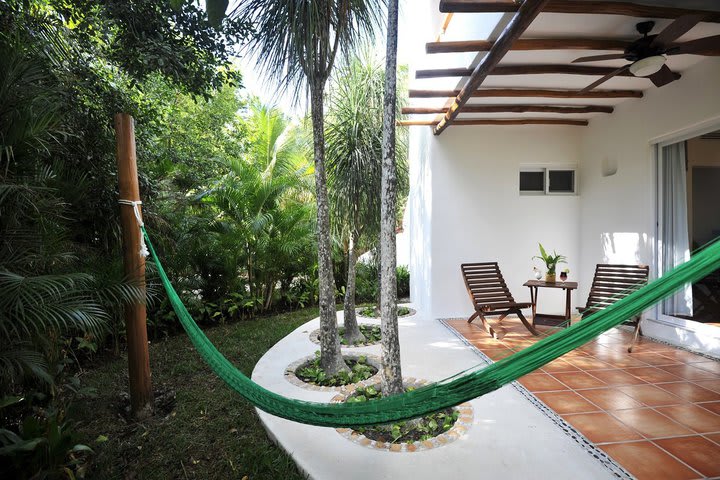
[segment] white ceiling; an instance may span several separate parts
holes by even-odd
[[[614,38],[633,41],[641,36],[634,26],[640,21],[653,20],[657,22],[651,34],[659,33],[672,20],[609,15],[584,15],[543,13],[534,21],[521,38]],[[481,14],[455,13],[452,18],[446,33],[440,41],[467,40],[487,40],[496,38],[513,14]],[[559,89],[581,89],[599,78],[595,76],[546,74],[542,75],[489,75],[480,87],[544,88]],[[567,65],[577,57],[618,52],[583,50],[549,50],[545,51],[510,51],[499,65],[544,64],[558,64]],[[580,99],[518,98],[472,98],[467,104],[532,104],[555,105],[614,105],[626,101],[638,101],[638,99]],[[475,67],[486,53],[465,53],[427,54],[415,65],[414,69],[468,67]],[[411,79],[410,89],[449,90],[460,88],[466,81],[468,77],[446,77],[426,79]],[[473,114],[461,113],[458,118],[561,118],[565,119],[588,118],[603,114],[549,114],[545,113],[511,114]],[[656,88],[648,79],[629,77],[614,77],[597,89],[621,89],[644,90]],[[677,55],[668,57],[667,66],[680,74],[708,57],[693,55]],[[720,24],[700,23],[676,42],[680,42],[720,34]],[[720,9],[720,1],[690,1],[684,2],[646,1],[640,3],[697,8]],[[438,98],[426,99],[410,98],[409,106],[428,107],[449,106],[452,99]],[[619,67],[628,62],[622,60],[585,63],[584,65]],[[414,115],[414,119],[430,120],[441,116],[425,115]]]

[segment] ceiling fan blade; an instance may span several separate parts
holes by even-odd
[[[671,44],[665,53],[669,55],[688,54],[692,54],[708,56],[720,56],[720,35],[716,35],[714,36],[706,37],[677,44]]]
[[[608,54],[606,55],[601,55],[582,57],[575,59],[570,63],[576,63],[587,62],[607,60],[622,59],[626,58],[624,54]]]
[[[581,90],[579,93],[585,93],[591,90],[615,76],[623,72],[629,68],[631,64],[627,64],[617,69],[604,76]]]
[[[650,46],[653,47],[662,47],[669,44],[686,33],[703,20],[707,16],[704,14],[692,14],[678,17],[654,38]]]
[[[670,70],[667,65],[663,65],[663,67],[657,72],[644,78],[650,79],[656,87],[661,87],[667,84],[679,79],[681,75]]]

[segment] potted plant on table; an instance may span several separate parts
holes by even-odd
[[[540,256],[535,256],[532,258],[537,258],[542,260],[545,264],[546,268],[546,276],[545,280],[548,282],[555,282],[556,278],[556,268],[559,263],[566,263],[566,257],[562,255],[558,254],[554,250],[552,255],[549,255],[541,244],[539,243]]]

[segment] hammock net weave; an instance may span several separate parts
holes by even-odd
[[[213,371],[233,389],[258,408],[271,414],[305,424],[333,427],[355,427],[394,422],[421,416],[468,401],[493,391],[535,370],[591,340],[602,333],[639,314],[685,285],[701,279],[720,267],[720,240],[714,242],[692,256],[690,260],[613,304],[573,325],[541,340],[531,346],[488,366],[466,370],[443,380],[404,393],[367,402],[345,403],[327,403],[311,402],[285,397],[258,385],[231,364],[215,347],[195,322],[185,307],[166,274],[147,233],[143,225],[142,231],[162,282],[174,310],[196,349]]]

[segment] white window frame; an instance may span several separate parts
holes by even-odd
[[[547,195],[556,196],[574,196],[578,195],[578,170],[577,165],[571,164],[524,164],[520,166],[518,173],[518,190],[520,195],[525,196]],[[569,192],[550,192],[550,171],[573,171],[573,191]],[[526,191],[520,190],[519,181],[519,177],[521,172],[544,172],[544,191]]]

